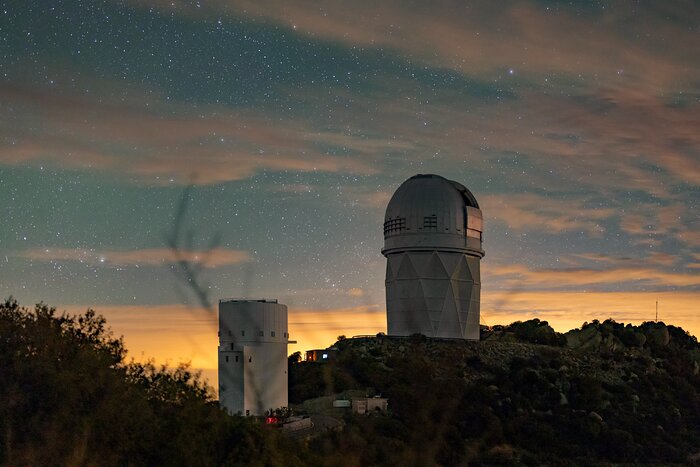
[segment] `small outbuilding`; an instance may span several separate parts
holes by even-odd
[[[328,349],[315,349],[306,351],[306,362],[327,362],[336,359],[338,351],[338,349],[333,347]]]
[[[388,408],[388,399],[380,397],[368,397],[366,398],[360,398],[352,400],[352,411],[359,414],[364,414],[376,412],[386,412]]]

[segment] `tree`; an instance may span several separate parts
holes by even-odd
[[[288,357],[288,362],[289,366],[300,363],[302,359],[301,353],[300,351],[297,351],[293,353]]]
[[[201,381],[198,374],[182,364],[173,369],[149,363],[125,362],[126,351],[122,339],[113,336],[103,317],[90,310],[82,315],[57,315],[55,309],[41,303],[32,309],[22,307],[11,298],[0,304],[0,465],[248,465],[300,465],[298,448],[293,448],[277,433],[248,420],[225,413],[214,399],[212,390]]]

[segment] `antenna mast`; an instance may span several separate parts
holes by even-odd
[[[655,318],[655,322],[658,322],[658,298],[656,301],[656,309]]]

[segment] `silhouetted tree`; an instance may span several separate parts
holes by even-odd
[[[55,309],[41,303],[32,309],[22,307],[11,298],[0,304],[0,465],[299,465],[298,450],[277,433],[246,419],[226,414],[213,399],[213,393],[186,364],[171,369],[151,363],[124,362],[126,351],[121,338],[115,338],[107,327],[105,319],[89,309],[83,316],[57,315]]]

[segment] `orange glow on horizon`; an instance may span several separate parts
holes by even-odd
[[[698,310],[698,294],[687,292],[635,293],[613,292],[519,292],[503,294],[488,292],[482,299],[481,323],[487,325],[504,324],[536,318],[546,321],[560,333],[581,326],[584,322],[612,318],[619,322],[636,324],[654,319],[656,299],[659,300],[659,321],[681,327],[696,337],[700,334],[700,314]],[[123,335],[129,357],[141,362],[153,358],[156,363],[174,366],[181,362],[190,362],[193,368],[201,370],[212,386],[217,386],[217,315],[201,308],[192,308],[182,305],[160,305],[156,306],[99,306],[96,311],[105,316],[115,335]],[[386,316],[384,310],[376,305],[325,310],[291,309],[289,313],[289,328],[291,339],[298,342],[289,346],[288,353],[332,346],[338,336],[371,335],[386,331]],[[83,313],[88,307],[67,307],[69,313]]]
[[[655,302],[659,301],[659,321],[682,328],[694,336],[700,336],[700,313],[698,313],[699,294],[691,292],[561,292],[543,291],[541,292],[518,292],[499,294],[491,293],[482,295],[481,313],[482,325],[507,324],[518,320],[522,321],[535,318],[548,321],[552,327],[561,332],[580,327],[584,322],[596,319],[600,321],[610,318],[622,323],[639,324],[645,321],[653,321],[655,317]]]

